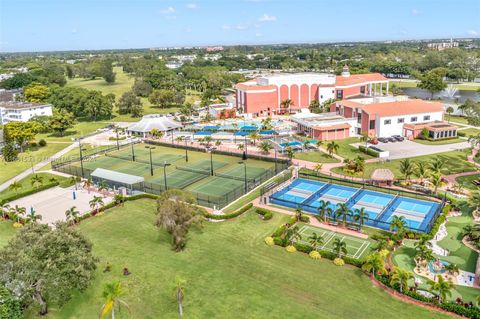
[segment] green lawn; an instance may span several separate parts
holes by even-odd
[[[103,78],[98,78],[93,80],[89,79],[79,78],[69,79],[66,86],[74,87],[78,87],[87,89],[100,91],[104,94],[114,93],[118,101],[122,94],[130,90],[134,82],[134,77],[124,72],[122,67],[114,67],[114,72],[116,72],[116,79],[115,83],[111,84],[106,83]],[[153,107],[147,98],[141,98],[144,109],[144,114],[154,114],[158,113],[162,114],[179,111],[179,107],[163,108]],[[112,121],[119,122],[134,122],[140,120],[137,118],[133,118],[128,114],[121,115],[115,112]],[[193,103],[201,99],[200,92],[192,90],[187,90],[186,95],[185,102]]]
[[[52,133],[47,133],[37,134],[36,140],[44,139],[48,142],[52,141],[55,142],[72,142],[73,139],[95,131],[96,130],[108,126],[110,123],[106,121],[90,122],[82,122],[84,121],[76,123],[73,128],[69,129],[63,136],[59,136]]]
[[[466,117],[465,116],[461,116],[451,115],[452,116],[447,116],[447,120],[451,121],[452,122],[464,124],[468,124],[468,121]]]
[[[479,89],[480,85],[476,83],[473,85],[464,84],[460,83],[449,83],[449,85],[451,85],[455,88],[459,89],[460,90],[470,90],[474,91]],[[405,87],[417,87],[417,82],[407,81],[409,82],[391,80],[389,82],[391,87],[392,83],[393,84],[400,88]]]
[[[338,160],[334,158],[329,156],[328,154],[318,151],[312,151],[310,152],[298,152],[294,153],[294,158],[299,160],[303,160],[312,162],[325,163],[335,163],[339,162]]]
[[[458,132],[462,132],[466,134],[466,137],[473,136],[475,136],[479,134],[480,133],[480,129],[470,128],[466,128],[468,129],[463,129],[458,131]]]
[[[466,160],[467,152],[465,151],[452,151],[443,153],[422,156],[410,158],[412,162],[424,161],[427,162],[431,161],[436,158],[441,159],[445,161],[445,165],[442,171],[443,175],[453,174],[468,171],[476,170],[476,167],[474,166]],[[365,169],[364,176],[370,176],[373,171],[378,168],[386,168],[391,170],[394,174],[396,178],[404,178],[400,172],[399,168],[401,160],[391,160],[393,161],[370,163],[366,164]],[[334,170],[332,171],[340,174],[344,174],[343,169],[340,167],[332,169]]]
[[[96,318],[103,301],[101,294],[103,285],[118,279],[125,285],[126,294],[123,298],[129,305],[129,312],[124,307],[121,313],[116,312],[116,318],[177,318],[177,307],[172,290],[175,276],[182,276],[187,282],[186,295],[184,303],[185,318],[344,318],[369,319],[394,317],[398,319],[407,318],[450,318],[449,316],[398,301],[373,285],[361,270],[350,266],[338,267],[328,260],[315,261],[300,253],[287,253],[284,248],[266,246],[263,241],[278,225],[286,222],[287,216],[275,214],[273,219],[267,222],[261,220],[252,212],[235,220],[222,223],[207,223],[202,231],[191,231],[186,251],[178,253],[171,251],[167,234],[153,227],[155,203],[149,200],[139,200],[108,212],[104,215],[86,220],[77,227],[94,243],[94,254],[100,258],[99,268],[91,285],[84,293],[77,295],[61,309],[50,308],[50,314],[44,318]],[[112,265],[112,272],[103,273],[103,267],[108,260]],[[121,273],[124,266],[129,268],[131,275],[125,278]],[[26,318],[37,317],[29,313]]]
[[[470,190],[479,190],[479,186],[473,184],[472,181],[476,180],[480,180],[480,174],[471,174],[473,175],[461,176],[456,178],[456,182],[460,184],[463,187]]]
[[[40,162],[58,152],[67,146],[66,144],[62,143],[48,143],[46,147],[38,147],[30,148],[30,151],[19,154],[19,160],[12,162],[6,162],[0,159],[0,184],[12,178],[23,171],[29,169],[33,165]]]
[[[67,187],[72,185],[69,178],[48,173],[39,172],[35,174],[31,174],[24,178],[19,181],[22,186],[23,187],[16,192],[12,190],[7,189],[0,192],[0,202],[4,199],[17,193],[21,193],[30,191],[34,188],[31,184],[31,179],[34,175],[38,175],[43,177],[43,184],[49,184],[51,178],[55,178],[59,182],[59,186],[63,187]]]
[[[373,157],[362,152],[357,148],[349,144],[358,143],[360,138],[352,137],[348,138],[334,141],[339,145],[339,148],[337,154],[338,155],[344,158],[352,159],[358,156],[360,156],[364,158],[364,159],[368,159],[373,158]],[[327,144],[323,144],[322,146],[325,150]]]
[[[453,138],[449,139],[444,139],[431,141],[431,140],[416,139],[414,140],[413,141],[419,144],[426,145],[443,145],[459,143],[465,142],[465,140],[460,138]]]

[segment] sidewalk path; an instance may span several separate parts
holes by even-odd
[[[36,171],[40,169],[54,160],[59,158],[64,155],[79,145],[75,142],[75,143],[71,144],[62,150],[42,161],[38,163],[33,166],[33,170]],[[2,184],[0,184],[0,191],[2,191],[8,188],[10,184],[14,182],[22,179],[32,173],[32,168],[28,168],[28,169],[18,174],[14,177],[8,180]]]

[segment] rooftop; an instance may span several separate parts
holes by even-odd
[[[367,104],[352,100],[343,100],[338,103],[342,105],[353,108],[358,108],[371,115],[377,115],[383,117],[403,115],[427,113],[439,112],[443,112],[444,108],[442,103],[426,101],[419,99],[408,99],[410,100],[405,100],[371,103]]]
[[[153,129],[156,129],[163,132],[175,129],[182,127],[180,123],[166,116],[157,114],[151,114],[149,115],[145,115],[140,121],[130,125],[127,129],[129,131],[140,132],[144,133],[149,132]]]
[[[374,82],[386,82],[389,80],[381,74],[379,73],[370,73],[368,74],[355,74],[347,76],[343,76],[341,75],[336,77],[336,81],[335,83],[337,87],[350,86],[359,84],[363,83]]]
[[[44,103],[34,103],[26,102],[8,101],[3,101],[5,102],[0,102],[0,108],[11,109],[27,109],[39,107],[51,106],[50,104]]]

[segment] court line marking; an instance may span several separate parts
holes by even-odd
[[[361,243],[363,244],[359,247],[354,255],[354,258],[357,258],[357,254],[361,251],[366,242],[363,242],[365,243]]]

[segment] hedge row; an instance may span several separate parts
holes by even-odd
[[[272,211],[262,208],[256,207],[255,210],[256,213],[260,215],[262,215],[264,220],[270,220],[273,216],[273,215]]]
[[[407,296],[422,302],[431,304],[447,311],[469,318],[476,319],[480,319],[480,309],[476,307],[470,308],[465,307],[463,304],[457,304],[453,302],[449,302],[439,303],[437,299],[433,298],[429,298],[422,295],[415,291],[410,291],[408,290],[401,293]],[[400,292],[399,285],[397,284],[392,285],[389,276],[383,275],[376,275],[375,278],[383,284],[388,287]]]
[[[361,145],[358,147],[360,151],[374,157],[379,157],[379,152],[376,151],[370,148],[368,148],[362,145]]]
[[[236,211],[232,213],[223,215],[218,215],[207,213],[204,214],[206,218],[217,220],[222,220],[229,219],[237,217],[253,207],[253,203],[250,203],[248,204]]]
[[[47,189],[60,185],[58,181],[56,181],[41,186],[36,188],[31,189],[26,191],[9,196],[0,201],[0,204],[4,204],[15,200],[23,197],[28,196]]]

